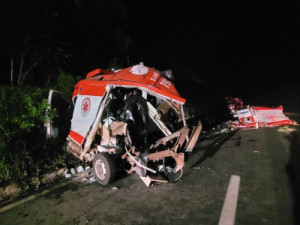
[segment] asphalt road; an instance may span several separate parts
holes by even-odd
[[[295,127],[298,131],[288,134],[280,132],[275,128],[264,128],[249,130],[239,130],[232,133],[200,140],[194,151],[188,158],[183,178],[177,183],[154,184],[147,188],[136,174],[124,177],[107,186],[102,186],[96,183],[84,185],[77,182],[64,182],[35,198],[0,213],[0,225],[6,225],[20,224],[24,225],[45,224],[53,225],[118,224],[168,224],[172,225],[193,224],[214,225],[218,224],[231,175],[236,175],[240,176],[240,183],[236,213],[235,224],[246,225],[296,225],[296,211],[300,212],[299,207],[299,181],[300,148],[299,127]]]

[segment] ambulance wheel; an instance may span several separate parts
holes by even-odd
[[[176,172],[174,171],[176,167],[177,163],[176,162],[173,158],[169,157],[168,158],[164,158],[163,163],[164,163],[163,168],[164,173],[169,182],[173,183],[179,181],[183,174],[183,168]]]
[[[93,160],[93,170],[94,176],[98,183],[103,184],[101,185],[106,185],[114,180],[116,173],[115,165],[113,160],[111,156],[107,153],[99,153],[97,154],[96,154]]]

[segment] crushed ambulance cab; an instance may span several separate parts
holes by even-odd
[[[134,66],[116,71],[97,69],[88,73],[85,79],[80,81],[76,84],[72,98],[74,105],[74,109],[71,124],[71,129],[67,138],[67,151],[80,160],[93,163],[93,171],[95,178],[100,184],[105,185],[113,181],[119,171],[123,169],[129,174],[136,172],[148,187],[152,181],[159,182],[175,181],[181,178],[185,162],[185,154],[192,151],[199,137],[202,127],[200,121],[196,126],[189,127],[186,122],[183,106],[186,100],[179,95],[172,81],[169,70],[162,72],[146,66],[141,63]]]

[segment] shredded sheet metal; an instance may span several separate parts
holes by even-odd
[[[237,114],[239,119],[240,124],[239,122],[238,126],[243,127],[250,127],[257,126],[255,127],[268,126],[275,126],[288,125],[292,125],[296,123],[292,121],[285,115],[284,115],[282,106],[281,106],[276,108],[262,107],[250,107],[245,109],[237,110]]]

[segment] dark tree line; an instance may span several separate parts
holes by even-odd
[[[274,83],[279,86],[283,83],[281,79],[269,79],[275,74],[280,75],[285,74],[291,77],[299,72],[298,62],[299,58],[299,28],[299,6],[295,2],[269,1],[245,1],[225,3],[221,1],[203,1],[199,3],[194,1],[162,1],[154,0],[147,2],[132,0],[126,1],[116,0],[13,0],[1,5],[0,22],[2,39],[0,43],[2,70],[2,77],[6,84],[18,85],[51,83],[56,78],[58,71],[62,70],[75,76],[83,76],[89,71],[99,67],[106,68],[119,66],[123,67],[144,61],[146,65],[152,66],[162,70],[173,69],[176,76],[185,76],[184,79],[191,77],[188,71],[195,71],[193,76],[219,89],[226,89],[225,84],[237,90],[240,77],[253,77],[262,87]],[[243,85],[238,92],[244,93],[245,89]],[[247,91],[251,94],[251,88]]]
[[[23,1],[9,1],[6,6],[2,6],[1,21],[2,32],[1,32],[2,40],[0,44],[2,59],[6,62],[2,71],[2,79],[7,84],[20,86],[26,84],[42,84],[52,81],[58,73],[59,69],[75,75],[84,75],[88,70],[101,66],[105,67],[114,66],[110,63],[119,64],[126,63],[126,58],[128,49],[130,42],[130,38],[126,32],[127,8],[120,0],[105,1],[101,0],[86,1],[80,0],[69,0],[63,1],[53,0],[25,0]]]

